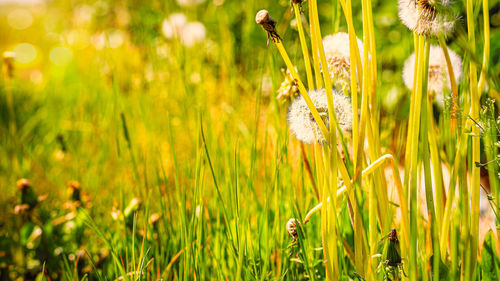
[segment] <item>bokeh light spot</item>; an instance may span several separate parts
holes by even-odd
[[[18,30],[22,30],[27,28],[31,26],[33,22],[33,17],[30,11],[29,11],[25,9],[15,9],[9,13],[7,18],[8,20],[8,24],[13,28]]]
[[[68,64],[72,60],[73,56],[73,55],[72,51],[68,48],[63,46],[53,48],[50,52],[50,61],[54,64],[59,66],[63,66]]]
[[[22,43],[17,45],[12,49],[15,54],[16,61],[26,64],[30,63],[35,60],[37,56],[37,52],[36,48],[32,44],[26,43]]]

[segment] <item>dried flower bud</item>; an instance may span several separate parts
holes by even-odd
[[[124,216],[127,217],[131,216],[133,213],[139,210],[142,204],[142,199],[137,197],[135,198],[133,198],[125,209],[124,212]]]
[[[27,204],[20,204],[15,206],[14,213],[17,215],[23,215],[27,214],[30,208],[31,207]]]
[[[24,178],[20,178],[22,179],[19,179],[16,183],[18,189],[20,190],[24,190],[30,187],[31,187],[31,183],[26,179]]]
[[[292,238],[296,238],[297,236],[297,228],[300,223],[297,219],[293,218],[289,219],[286,225],[286,229],[288,233]]]
[[[267,10],[263,9],[263,10],[258,11],[255,18],[256,23],[261,25],[263,29],[267,32],[268,38],[268,45],[270,39],[277,43],[281,39],[277,33],[275,28],[276,24],[276,21],[269,16],[269,12]]]
[[[257,24],[263,24],[269,22],[270,16],[269,17],[269,12],[267,10],[263,9],[263,10],[258,11],[256,15],[255,20]]]
[[[296,82],[291,75],[290,71],[287,69],[288,70],[281,69],[281,71],[285,77],[284,81],[281,83],[280,87],[277,91],[277,98],[280,103],[284,103],[294,98],[299,95],[299,91],[298,86]]]
[[[16,182],[17,187],[20,192],[21,190],[21,204],[25,204],[29,205],[31,211],[37,204],[38,203],[38,199],[30,183],[27,179],[23,178]]]
[[[16,56],[17,55],[13,52],[8,51],[3,53],[3,69],[4,75],[10,78],[12,78],[14,74],[14,64],[13,62]]]
[[[75,181],[68,181],[67,186],[68,184],[68,191],[72,201],[81,201],[80,195],[81,187],[79,182]]]
[[[153,225],[156,225],[160,218],[161,218],[161,214],[155,213],[151,215],[149,219],[149,223]]]

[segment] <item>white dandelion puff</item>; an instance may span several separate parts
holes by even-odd
[[[191,22],[182,28],[182,31],[180,37],[182,44],[187,47],[191,47],[198,43],[203,42],[206,36],[206,30],[203,24],[199,22]]]
[[[177,0],[178,5],[184,7],[195,6],[204,2],[206,0]]]
[[[351,63],[350,57],[349,34],[342,32],[341,32],[326,36],[323,40],[324,49],[328,67],[329,73],[335,88],[344,92],[350,91],[351,75],[350,67]],[[363,42],[358,38],[356,38],[360,54],[363,53]],[[362,58],[361,54],[360,58]]]
[[[429,52],[428,88],[428,92],[435,97],[436,101],[441,108],[443,107],[444,93],[449,93],[451,89],[451,83],[449,77],[446,61],[442,48],[438,46],[431,46]],[[415,52],[405,61],[403,72],[403,80],[406,86],[411,90],[413,89],[413,84],[415,64]],[[448,51],[455,78],[458,83],[462,75],[462,62],[459,56],[448,47]]]
[[[404,25],[405,25],[411,30],[418,34],[439,36],[440,35],[446,37],[452,33],[456,19],[456,17],[452,12],[450,0],[399,0],[399,16]]]
[[[302,96],[295,99],[290,106],[287,117],[289,126],[291,131],[299,141],[307,144],[318,143],[322,144],[326,142],[320,128],[316,122],[303,97]],[[352,106],[350,97],[345,96],[343,93],[333,90],[333,101],[334,103],[336,116],[340,127],[344,132],[352,132]],[[329,126],[327,97],[325,89],[315,91],[315,90],[309,91],[309,95],[320,116],[327,127]]]
[[[184,14],[180,13],[174,13],[169,16],[168,19],[165,19],[162,24],[162,31],[165,37],[169,39],[176,38],[180,36],[182,29],[186,26],[188,22],[186,17]]]

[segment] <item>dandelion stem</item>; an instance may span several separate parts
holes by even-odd
[[[307,91],[299,77],[297,72],[296,72],[295,68],[287,54],[287,53],[280,39],[275,43],[284,61],[292,76],[296,81],[300,92],[313,116],[314,119],[320,128],[326,140],[330,140],[330,135],[326,127],[317,110],[309,96]]]
[[[410,203],[410,264],[409,268],[410,274],[410,280],[417,280],[417,272],[418,268],[417,261],[417,219],[418,215],[417,208],[417,188],[418,166],[418,140],[420,129],[420,118],[422,101],[423,97],[426,97],[427,89],[428,68],[430,44],[424,36],[420,35],[419,46],[419,53],[417,79],[414,104],[413,124],[409,124],[413,127],[413,132],[411,142],[410,177],[409,182],[410,191],[409,195]]]
[[[452,167],[452,170],[450,175],[449,190],[444,211],[443,220],[441,227],[440,236],[440,251],[443,256],[446,254],[446,249],[448,241],[449,241],[448,236],[450,229],[449,228],[453,210],[453,206],[455,195],[456,186],[458,174],[459,165],[463,160],[464,157],[467,150],[467,134],[464,132],[462,132],[461,136],[458,142],[458,147]],[[462,123],[471,123],[465,121]],[[468,108],[467,104],[464,108]],[[466,128],[462,131],[468,130]],[[466,126],[469,127],[470,125]]]
[[[472,193],[471,198],[471,229],[470,262],[466,268],[465,280],[472,280],[473,275],[477,259],[477,255],[479,228],[479,204],[480,182],[480,169],[474,164],[480,161],[480,148],[479,127],[476,125],[472,125],[472,157],[471,161],[472,171],[472,183],[470,187]],[[480,96],[478,92],[477,75],[477,69],[475,61],[471,58],[470,63],[469,74],[470,82],[471,106],[470,117],[477,122],[479,117],[479,102]],[[467,15],[468,37],[472,55],[473,58],[475,54],[475,32],[473,6],[473,0],[467,0]]]
[[[300,12],[300,8],[299,4],[294,3],[293,8],[295,13],[297,24],[302,51],[304,58],[305,67],[306,71],[308,88],[313,89],[314,88],[314,84],[312,71],[307,44],[305,38],[302,22],[302,18]]]
[[[448,71],[448,76],[449,76],[452,93],[450,115],[451,122],[450,126],[451,134],[454,135],[456,131],[457,127],[457,122],[458,100],[458,89],[453,68],[449,54],[446,44],[442,35],[438,36],[438,40],[443,52],[445,58]]]
[[[318,89],[322,88],[322,84],[320,63],[319,55],[317,51],[318,49],[316,40],[312,39],[317,36],[316,33],[316,29],[312,27],[314,18],[313,17],[313,13],[312,4],[310,0],[308,3],[309,11],[310,27],[311,39],[312,37],[311,43],[313,60],[313,64],[315,75],[315,80],[317,89]]]
[[[478,90],[478,94],[482,93],[485,82],[488,69],[489,60],[490,54],[490,30],[489,13],[489,9],[488,0],[482,0],[483,8],[483,16],[484,36],[483,59],[481,74],[480,76]]]
[[[443,179],[440,159],[439,158],[439,152],[436,137],[436,131],[433,119],[432,103],[430,98],[428,94],[427,103],[427,116],[428,114],[427,123],[427,131],[430,153],[431,162],[434,175],[434,184],[436,197],[435,201],[436,221],[437,225],[441,225],[442,221],[443,209],[443,205],[445,202],[443,191]]]
[[[328,69],[328,66],[323,46],[320,27],[316,0],[310,0],[311,8],[311,29],[314,29],[314,35],[311,39],[316,42],[316,50],[312,50],[318,53],[323,70],[322,72],[326,90],[327,97],[330,132],[330,152],[327,158],[328,160],[328,194],[334,194],[337,184],[337,166],[336,131],[337,122],[333,100],[332,86]],[[339,271],[337,249],[337,238],[335,216],[336,218],[336,207],[335,200],[332,200],[330,208],[326,214],[328,217],[328,221],[324,221],[328,230],[328,245],[324,244],[324,246],[328,246],[329,258],[327,261],[327,276],[330,280],[334,280],[338,279]]]
[[[433,257],[432,272],[433,280],[439,280],[439,264],[440,260],[439,255],[439,241],[437,235],[437,223],[433,192],[433,188],[431,176],[431,171],[429,157],[429,150],[430,150],[428,133],[429,125],[428,119],[429,120],[433,119],[431,114],[432,110],[430,103],[429,94],[422,99],[422,108],[421,129],[422,131],[420,136],[422,144],[422,158],[424,166],[425,197],[426,201],[427,211],[430,222],[431,238],[431,243],[433,251]],[[430,122],[430,123],[432,127],[432,122]]]

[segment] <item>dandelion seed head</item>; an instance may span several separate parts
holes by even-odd
[[[178,2],[179,6],[184,7],[195,6],[204,2],[206,0],[177,0],[177,4]]]
[[[328,67],[329,73],[335,88],[341,91],[346,92],[350,91],[351,74],[350,69],[350,64],[351,62],[350,57],[349,34],[342,32],[341,32],[326,36],[323,40],[323,44]],[[360,53],[363,53],[363,44],[360,39],[357,38],[357,42]]]
[[[293,101],[289,108],[287,119],[291,131],[299,141],[308,144],[316,143],[324,144],[326,140],[323,135],[320,128],[316,122],[303,97],[301,96]],[[333,101],[338,122],[341,129],[346,132],[352,131],[352,107],[350,98],[344,95],[344,94],[333,89]],[[309,95],[320,116],[327,127],[329,126],[327,98],[325,89],[315,91],[313,90],[309,91]]]
[[[181,13],[173,13],[175,14],[171,14],[168,18],[163,21],[162,26],[162,31],[165,37],[169,39],[176,38],[180,36],[182,30],[187,23],[187,19],[185,15]]]
[[[429,52],[428,88],[431,95],[435,95],[435,100],[442,109],[444,105],[444,93],[450,91],[451,87],[446,60],[442,49],[438,46],[431,46]],[[415,54],[413,54],[405,61],[403,72],[403,80],[406,86],[411,90],[413,89],[413,84],[415,65]],[[459,56],[448,47],[448,51],[454,74],[457,83],[459,83],[462,73],[462,62]]]
[[[333,102],[335,107],[335,111],[338,123],[342,131],[348,133],[352,132],[352,105],[351,98],[339,92],[334,91],[333,98]]]
[[[456,17],[452,14],[449,0],[399,0],[399,16],[404,25],[405,25],[411,30],[419,34],[436,36],[441,35],[445,37],[449,36],[453,30]]]
[[[187,47],[191,47],[199,43],[204,41],[206,36],[206,30],[203,24],[199,22],[191,22],[186,25],[182,30],[182,32],[180,38],[183,45]]]

